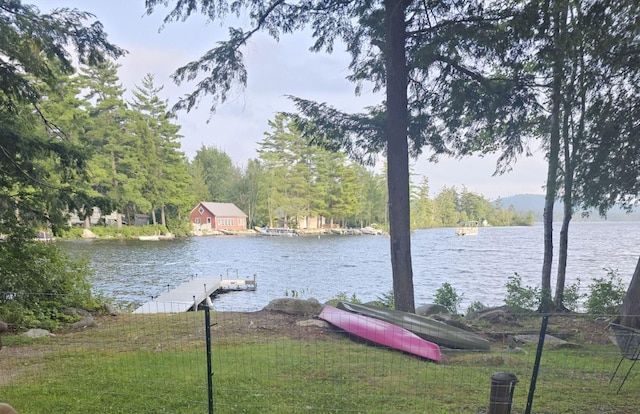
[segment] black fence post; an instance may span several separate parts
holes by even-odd
[[[213,414],[214,412],[213,382],[213,375],[211,351],[211,327],[210,308],[205,306],[205,318],[206,352],[207,368],[208,402],[208,414]]]
[[[544,315],[542,320],[542,324],[539,336],[536,357],[533,370],[525,414],[530,414],[531,412],[537,379],[541,358],[543,349],[547,326],[548,320],[548,315]]]

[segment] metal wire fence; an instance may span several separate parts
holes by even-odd
[[[550,315],[546,322],[541,315],[520,315],[506,321],[476,321],[473,326],[477,333],[491,341],[491,351],[442,349],[443,361],[438,363],[358,340],[314,317],[266,311],[248,312],[226,309],[171,314],[98,316],[94,327],[59,332],[39,339],[29,339],[17,334],[6,335],[0,355],[0,401],[10,403],[22,414],[57,413],[387,413],[485,413],[492,409],[494,413],[638,413],[639,370],[631,369],[638,353],[624,353],[615,343],[615,331],[610,329],[611,316]],[[506,373],[511,385],[504,406],[491,407],[492,399],[505,397],[494,393],[492,383],[502,378],[497,373]],[[544,331],[544,347],[539,347],[543,323],[547,325]]]

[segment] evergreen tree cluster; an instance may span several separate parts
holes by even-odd
[[[343,153],[332,151],[322,146],[310,144],[293,117],[280,113],[269,123],[270,129],[258,144],[258,157],[250,161],[245,169],[235,167],[231,158],[220,149],[202,146],[188,167],[192,173],[193,188],[201,199],[235,203],[248,214],[250,224],[259,225],[314,228],[318,225],[348,227],[363,227],[375,224],[388,227],[388,200],[386,175],[349,160]],[[460,193],[453,187],[445,187],[431,200],[427,181],[425,177],[413,194],[411,208],[412,228],[450,227],[471,220],[498,226],[533,225],[533,213],[523,217],[512,208],[506,209],[499,203],[495,205],[487,199],[464,188]],[[322,219],[316,223],[309,222]]]
[[[439,227],[450,227],[471,221],[476,222],[480,225],[503,226],[534,225],[534,213],[530,212],[525,215],[516,212],[512,205],[505,209],[500,199],[493,203],[483,196],[469,191],[465,186],[460,192],[454,187],[444,187],[433,198],[429,198],[429,188],[427,179],[423,178],[418,187],[412,191],[411,214],[411,229]]]
[[[124,51],[109,43],[100,23],[92,20],[91,14],[63,8],[51,14],[41,14],[37,8],[14,1],[1,1],[0,7],[0,193],[0,318],[12,327],[57,327],[61,320],[74,319],[64,312],[67,307],[92,307],[92,295],[86,277],[88,270],[86,263],[73,263],[52,244],[40,244],[32,240],[38,228],[46,224],[56,231],[66,224],[65,212],[86,187],[80,184],[84,182],[90,156],[87,148],[78,144],[61,126],[76,117],[75,127],[79,126],[84,113],[77,111],[75,94],[62,93],[64,83],[71,88],[74,70],[74,59],[87,66],[101,65],[109,59],[122,55]],[[60,111],[64,107],[64,116],[47,116],[47,111]]]
[[[86,175],[74,183],[75,195],[65,211],[76,213],[85,220],[85,227],[90,227],[89,220],[97,206],[103,215],[117,211],[117,224],[120,228],[124,222],[134,223],[136,214],[149,214],[152,223],[168,227],[167,217],[173,218],[173,227],[180,227],[185,216],[195,202],[189,187],[190,179],[187,168],[186,157],[180,148],[180,128],[174,121],[174,116],[168,109],[168,104],[159,97],[162,87],[155,85],[153,75],[147,74],[133,92],[133,99],[128,103],[123,96],[125,91],[119,81],[116,64],[106,61],[98,65],[82,66],[77,76],[61,77],[55,87],[46,91],[47,100],[42,104],[44,112],[58,123],[71,142],[87,151]]]

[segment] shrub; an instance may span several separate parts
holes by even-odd
[[[377,299],[376,303],[380,305],[382,307],[390,309],[395,309],[395,302],[393,289],[385,293],[380,296],[377,296],[378,301]]]
[[[563,303],[565,307],[569,310],[574,312],[578,310],[578,302],[587,295],[580,294],[580,279],[577,279],[576,283],[570,285],[565,287],[564,294]]]
[[[13,325],[18,329],[29,328],[38,328],[55,329],[66,323],[76,321],[63,313],[66,308],[73,307],[93,309],[98,305],[92,295],[87,277],[90,272],[87,261],[74,262],[53,243],[29,242],[18,243],[8,242],[0,243],[0,271],[2,275],[0,279],[0,319]]]
[[[83,228],[79,227],[69,227],[69,228],[62,230],[61,234],[62,238],[67,239],[81,239],[83,234]]]
[[[505,304],[518,311],[526,311],[535,310],[539,307],[541,300],[541,290],[536,287],[522,286],[521,276],[517,272],[512,276],[510,276],[506,285],[507,291],[507,295],[505,299]]]
[[[486,308],[486,306],[482,303],[478,301],[474,301],[467,309],[467,314],[478,312]]]
[[[181,237],[188,236],[192,229],[191,222],[187,219],[178,220],[177,218],[172,220],[168,220],[167,225],[167,231],[173,234],[177,237]]]
[[[457,315],[457,310],[462,300],[462,295],[459,295],[453,287],[448,283],[446,282],[436,291],[434,303],[440,305],[444,307],[452,313]]]
[[[618,269],[605,268],[607,275],[603,278],[592,278],[593,283],[589,285],[589,292],[587,296],[586,306],[589,314],[605,314],[609,315],[618,313],[626,292],[626,290],[621,278],[618,274]]]
[[[336,296],[328,301],[327,302],[328,304],[334,306],[339,302],[363,303],[361,301],[361,300],[356,297],[355,292],[349,299],[346,292],[338,292]]]

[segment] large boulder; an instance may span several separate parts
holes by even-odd
[[[53,334],[49,331],[45,329],[33,328],[34,329],[30,329],[22,334],[22,336],[33,339],[38,338],[55,336],[55,334]]]
[[[81,238],[82,237],[84,239],[97,239],[98,237],[97,235],[90,230],[88,229],[83,229]]]
[[[296,322],[296,326],[305,327],[309,327],[328,328],[329,324],[323,320],[315,319],[308,319],[310,320],[305,320]]]
[[[69,325],[69,328],[74,329],[84,329],[88,327],[92,327],[97,325],[95,320],[91,314],[91,313],[83,309],[77,308],[68,308],[64,310],[63,309],[63,313],[67,315],[80,317],[80,320],[76,321],[76,322]]]
[[[103,310],[105,314],[112,316],[117,316],[121,313],[120,312],[116,307],[111,304],[107,303],[106,303],[104,304],[103,305]]]
[[[579,348],[579,345],[571,342],[566,341],[548,334],[545,335],[544,344],[545,347],[553,349],[564,348]],[[539,335],[530,335],[516,335],[512,338],[516,343],[531,344],[538,344],[539,340]]]
[[[273,300],[266,306],[265,305],[264,310],[275,311],[281,312],[293,315],[317,315],[322,311],[323,305],[319,303],[316,299],[312,298],[306,300],[294,298],[282,298]]]
[[[424,304],[416,308],[416,315],[426,316],[438,314],[446,314],[450,313],[447,308],[441,305],[437,304]]]
[[[515,314],[511,308],[507,306],[500,306],[502,307],[487,308],[476,312],[470,313],[465,316],[465,319],[470,320],[483,321],[488,322],[492,324],[508,324],[515,323],[516,319],[517,319]]]
[[[95,320],[92,316],[86,316],[76,322],[71,324],[69,327],[71,329],[83,329],[96,326],[97,324]]]
[[[62,311],[63,314],[72,316],[89,317],[91,316],[91,313],[83,309],[79,308],[67,308]]]

